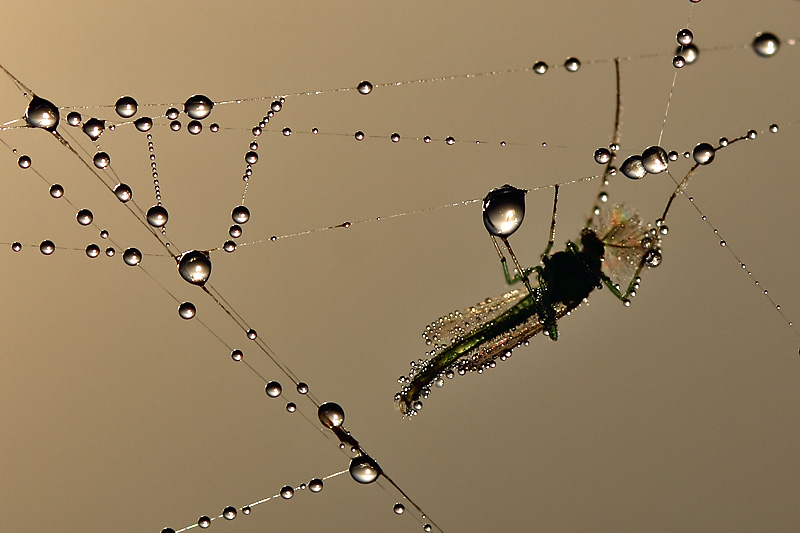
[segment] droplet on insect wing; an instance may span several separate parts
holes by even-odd
[[[202,95],[194,95],[189,97],[184,104],[184,112],[191,118],[197,120],[201,120],[210,115],[214,105],[212,100],[206,96]]]
[[[638,155],[632,155],[625,160],[620,167],[620,169],[625,176],[631,179],[641,179],[645,177],[647,173],[642,160],[642,157]]]
[[[648,173],[657,174],[666,170],[668,166],[668,157],[666,151],[662,148],[658,146],[650,146],[643,151],[642,158],[642,163],[645,169]]]
[[[294,491],[293,487],[287,485],[282,488],[280,492],[280,496],[284,499],[290,499],[294,496]]]
[[[138,249],[134,248],[127,248],[123,253],[123,261],[129,266],[135,266],[139,265],[142,259],[142,254]]]
[[[365,95],[371,93],[373,89],[373,84],[368,81],[363,81],[358,84],[357,89],[360,94]]]
[[[574,72],[578,71],[581,65],[580,61],[577,58],[571,57],[565,61],[564,65],[565,69],[569,72]]]
[[[85,122],[83,128],[83,132],[93,141],[98,139],[105,129],[105,121],[96,118],[92,118]]]
[[[778,52],[780,45],[780,40],[774,34],[766,32],[759,32],[753,40],[752,47],[756,54],[761,57],[770,57],[774,55]]]
[[[506,184],[499,188],[491,190],[483,200],[483,221],[488,232],[494,236],[507,237],[511,235],[519,228],[523,221],[525,213],[525,191]]]
[[[30,127],[44,129],[51,132],[55,131],[59,121],[60,115],[57,107],[49,101],[39,97],[34,96],[26,109],[25,116],[25,120]]]
[[[228,506],[223,509],[222,516],[227,520],[232,520],[236,517],[237,513],[236,508],[231,506]]]
[[[138,105],[135,99],[129,96],[123,96],[118,99],[115,105],[115,110],[118,115],[123,118],[130,118],[135,115],[138,110]]]
[[[548,64],[542,61],[538,61],[532,66],[532,70],[536,73],[541,75],[546,73],[548,69]]]
[[[345,416],[344,412],[341,406],[334,402],[326,402],[318,407],[318,417],[321,423],[326,427],[330,429],[341,426],[343,423]]]
[[[715,149],[710,144],[706,143],[700,143],[695,146],[692,152],[692,156],[697,163],[702,165],[706,165],[712,162],[715,156]]]
[[[193,303],[189,302],[182,302],[179,306],[178,311],[180,317],[186,320],[194,318],[196,314],[196,308]]]
[[[183,279],[192,284],[202,286],[207,282],[210,277],[212,266],[208,252],[194,250],[190,250],[182,254],[178,259],[178,271]]]
[[[370,457],[366,455],[362,455],[352,459],[349,468],[349,472],[352,478],[359,483],[366,484],[372,483],[378,478],[381,473],[381,470],[377,463]]]
[[[250,215],[249,209],[242,205],[239,205],[232,210],[232,219],[235,223],[239,224],[243,224],[249,221]]]

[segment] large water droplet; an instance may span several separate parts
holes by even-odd
[[[210,517],[206,516],[201,516],[198,520],[198,526],[201,528],[207,528],[211,525],[211,521]]]
[[[193,318],[196,314],[196,308],[193,303],[189,302],[184,302],[179,305],[178,311],[180,317],[187,320]]]
[[[117,100],[115,106],[115,110],[118,115],[123,118],[129,118],[136,114],[138,109],[138,105],[136,101],[133,97],[127,96],[123,96]]]
[[[373,84],[368,81],[363,81],[358,84],[357,89],[360,94],[365,95],[370,93],[373,89]]]
[[[282,391],[282,387],[279,382],[275,381],[271,381],[266,384],[265,389],[266,394],[271,398],[275,398],[281,395]]]
[[[685,64],[692,64],[696,62],[699,56],[699,49],[693,44],[689,44],[684,46],[678,46],[675,51],[675,56],[680,56],[684,58]]]
[[[778,52],[780,45],[780,40],[774,34],[766,32],[761,32],[756,35],[752,44],[753,49],[758,56],[763,57],[770,57],[774,55]]]
[[[326,402],[318,407],[318,417],[321,423],[326,427],[330,429],[332,428],[341,426],[343,423],[345,415],[341,406],[334,402]]]
[[[142,258],[142,253],[138,249],[130,247],[126,249],[123,254],[123,260],[127,265],[132,266],[137,266],[141,262]]]
[[[631,179],[640,179],[646,176],[647,172],[642,161],[642,157],[638,155],[632,155],[625,160],[620,167],[620,169],[625,176]]]
[[[288,486],[285,486],[281,489],[280,494],[283,499],[287,499],[287,500],[292,498],[294,494],[294,490],[293,487],[286,485]]]
[[[45,255],[51,255],[55,250],[55,244],[50,240],[45,240],[40,243],[39,249],[41,253]]]
[[[706,165],[712,162],[715,156],[715,150],[711,144],[705,143],[700,143],[695,146],[692,152],[692,156],[696,162],[702,165]]]
[[[370,457],[366,455],[362,455],[352,459],[349,468],[350,476],[356,481],[363,484],[368,484],[373,482],[378,478],[381,473],[381,470],[377,463]]]
[[[507,237],[513,234],[520,226],[523,221],[525,212],[525,191],[506,184],[489,192],[483,200],[482,208],[484,225],[490,234],[502,237]]]
[[[163,206],[155,205],[148,209],[147,214],[147,220],[150,225],[154,227],[162,227],[167,224],[168,218],[168,212]]]
[[[91,244],[87,246],[85,251],[87,256],[91,258],[95,258],[99,256],[100,252],[100,247],[95,244]]]
[[[184,112],[191,118],[197,120],[201,120],[210,115],[214,105],[212,100],[206,96],[202,95],[194,95],[187,99],[184,105]]]
[[[137,130],[141,132],[147,132],[152,128],[153,124],[153,120],[149,117],[141,117],[135,121],[134,124]]]
[[[666,170],[668,166],[668,156],[666,151],[662,148],[658,146],[650,146],[643,151],[642,158],[642,163],[646,171],[653,174],[657,174]]]
[[[182,278],[189,283],[202,286],[207,282],[210,276],[212,267],[208,253],[203,251],[193,250],[182,253],[178,260],[178,270]]]
[[[54,198],[60,198],[64,195],[64,191],[63,187],[59,184],[54,184],[50,187],[49,192],[49,194]]]
[[[104,169],[108,167],[110,163],[110,156],[105,152],[101,151],[96,153],[93,157],[93,162],[95,166],[99,169]]]
[[[82,209],[77,212],[76,218],[79,224],[85,226],[91,224],[93,220],[93,216],[92,212],[88,209]]]
[[[258,154],[254,151],[249,151],[245,154],[244,158],[247,164],[252,165],[258,162]]]
[[[313,478],[315,479],[311,479],[308,485],[310,491],[314,493],[316,493],[320,492],[323,488],[323,482],[322,480],[318,478]]]
[[[250,217],[250,213],[248,209],[243,205],[239,205],[232,210],[232,218],[235,223],[240,224],[247,223]]]
[[[34,96],[28,106],[25,113],[25,120],[30,127],[45,129],[52,132],[56,130],[59,120],[60,115],[57,107],[49,101],[39,97]]]
[[[124,203],[130,201],[132,198],[132,191],[130,187],[126,184],[122,183],[118,183],[114,188],[114,192],[116,196],[120,201]]]
[[[223,509],[222,516],[227,520],[232,520],[236,517],[237,513],[236,508],[232,506],[228,506]]]
[[[105,130],[105,121],[96,118],[92,118],[84,123],[82,130],[89,138],[96,141]]]
[[[659,249],[651,249],[646,252],[643,258],[644,263],[649,267],[654,268],[660,265],[662,261],[662,255]]]

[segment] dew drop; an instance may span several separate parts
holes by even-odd
[[[391,141],[395,143],[399,142],[400,138],[400,137],[399,133],[392,133],[390,139],[391,137]]]
[[[170,126],[169,126],[171,130],[176,132],[180,130],[182,126],[181,122],[177,120],[173,120],[172,122],[171,120]]]
[[[684,28],[684,29],[679,30],[676,37],[678,44],[685,46],[691,44],[693,40],[693,33],[688,29]]]
[[[103,239],[107,239],[109,235],[109,232],[106,230],[101,230],[100,233],[100,237]]]
[[[288,137],[288,136],[292,135],[292,130],[288,127],[286,127],[282,129],[282,133],[283,135]]]
[[[134,125],[138,131],[143,132],[147,132],[152,128],[153,124],[153,120],[149,117],[141,117],[135,121]]]
[[[611,159],[611,153],[609,149],[603,148],[598,148],[594,153],[594,160],[599,164],[607,164]]]
[[[243,358],[243,353],[242,351],[238,349],[234,349],[231,353],[231,358],[235,361],[241,361]]]
[[[214,133],[218,132],[220,128],[219,124],[215,123],[212,123],[209,128],[212,133]]]
[[[162,529],[161,533],[175,533],[175,530],[172,528],[167,527],[167,528]]]
[[[366,455],[362,455],[354,458],[350,461],[349,472],[352,478],[359,483],[366,484],[372,483],[378,478],[381,473],[381,470],[377,463],[370,457]]]
[[[252,165],[258,162],[258,154],[254,151],[249,151],[245,154],[244,158],[247,164]]]
[[[214,105],[211,99],[203,95],[194,95],[189,97],[184,104],[184,112],[191,118],[197,120],[201,120],[210,115]]]
[[[229,235],[233,238],[237,238],[241,236],[242,234],[242,229],[239,225],[233,224],[229,229]]]
[[[536,73],[541,75],[546,73],[548,69],[548,64],[542,61],[538,61],[533,65],[532,70]]]
[[[686,65],[686,61],[683,55],[677,55],[673,57],[672,63],[674,67],[679,69],[682,68]]]
[[[712,162],[715,156],[715,150],[710,144],[706,143],[700,143],[695,146],[692,152],[692,156],[697,163],[702,165],[706,165]]]
[[[96,168],[100,169],[104,169],[108,167],[110,163],[110,156],[105,152],[100,152],[96,153],[93,157],[93,162]]]
[[[431,524],[426,524],[428,523],[424,524],[423,523],[422,530],[426,532],[430,532],[432,531],[432,527]]]
[[[201,133],[202,129],[202,125],[200,121],[196,120],[193,120],[189,122],[187,126],[187,130],[190,134],[195,135]]]
[[[49,188],[49,193],[52,197],[57,199],[62,197],[64,193],[64,191],[63,187],[59,184],[54,184]]]
[[[430,136],[426,136],[424,137],[423,138],[423,142],[427,143],[426,144],[430,143],[432,139],[431,138]]]
[[[211,519],[207,516],[201,516],[198,520],[198,526],[201,528],[207,528],[209,527],[211,523]]]
[[[25,120],[30,127],[44,129],[53,133],[56,129],[59,121],[60,115],[57,107],[49,101],[39,97],[34,96],[26,109],[25,116]]]
[[[266,394],[271,398],[275,398],[281,395],[282,391],[282,387],[279,382],[275,381],[271,381],[266,384],[265,389]]]
[[[90,139],[94,141],[98,139],[105,129],[105,121],[96,118],[92,118],[84,123],[82,130]]]
[[[484,225],[490,234],[502,237],[509,237],[518,229],[523,221],[525,213],[525,191],[507,184],[499,188],[491,190],[483,200],[482,208]]]
[[[25,169],[29,168],[31,166],[32,162],[31,158],[27,155],[23,155],[18,158],[18,164],[20,168]]]
[[[257,337],[258,336],[256,330],[252,329],[248,329],[246,333],[247,338],[251,340],[255,340]]]
[[[770,57],[774,55],[778,52],[780,45],[780,40],[774,34],[766,32],[759,32],[754,39],[752,45],[753,49],[758,56],[763,57]]]
[[[168,220],[168,213],[166,209],[162,206],[158,205],[154,205],[148,209],[146,216],[149,224],[154,227],[161,227],[165,226]]]
[[[777,133],[779,130],[779,128],[777,124],[771,124],[769,127],[769,131],[772,133]]]
[[[226,252],[231,253],[235,251],[236,249],[236,243],[233,241],[229,240],[224,242],[223,246],[223,250]]]
[[[355,131],[354,137],[357,141],[361,141],[363,140],[365,136],[363,132],[361,131],[357,131],[356,133]]]
[[[114,188],[114,192],[119,201],[124,203],[130,201],[132,198],[132,190],[128,185],[123,183],[118,183]]]
[[[246,506],[242,507],[242,513],[245,515],[249,515],[251,511],[251,510],[250,506]]]
[[[247,223],[250,217],[250,213],[248,209],[243,205],[239,205],[232,210],[232,218],[235,223],[240,224]]]
[[[272,112],[276,113],[282,110],[282,102],[278,100],[272,102],[270,108]]]
[[[565,69],[569,72],[574,72],[578,71],[581,65],[580,61],[577,58],[571,57],[565,61],[564,65]]]
[[[452,136],[448,136],[445,140],[446,144],[451,145],[455,144],[455,140]]]
[[[223,509],[222,516],[227,520],[232,520],[236,517],[237,513],[236,508],[231,506],[228,506]]]
[[[115,105],[115,110],[118,115],[123,118],[129,118],[136,114],[138,110],[138,105],[136,101],[133,97],[127,96],[123,96],[118,99]]]
[[[100,249],[98,245],[94,244],[91,244],[87,246],[85,251],[87,256],[90,258],[94,258],[98,257],[100,253]]]
[[[330,429],[336,427],[340,427],[343,423],[345,415],[341,406],[333,402],[325,402],[318,407],[318,417],[322,425]]]
[[[661,252],[657,249],[651,249],[646,252],[643,258],[644,263],[649,267],[654,268],[660,265],[662,260],[662,256]]]
[[[393,512],[398,515],[402,515],[405,511],[405,506],[401,503],[397,502],[393,507]]]
[[[55,244],[50,240],[45,240],[40,243],[40,248],[39,246],[40,252],[44,255],[51,255],[55,250]]]
[[[178,310],[180,317],[187,320],[193,318],[196,314],[196,308],[194,304],[190,302],[184,302],[179,305]]]
[[[192,284],[202,286],[207,282],[211,274],[212,266],[208,252],[196,250],[189,250],[180,255],[177,267],[180,274],[183,279]]]
[[[82,119],[82,117],[80,113],[73,111],[74,112],[70,112],[67,116],[67,122],[69,125],[74,127],[79,125]]]
[[[358,84],[357,89],[360,94],[365,95],[371,93],[373,89],[373,84],[368,81],[363,81]]]
[[[647,173],[642,160],[642,157],[638,155],[632,155],[625,160],[620,167],[621,172],[627,177],[631,179],[641,179],[645,177]]]
[[[286,409],[288,413],[294,413],[296,410],[296,404],[293,402],[288,402],[286,405]]]
[[[82,209],[77,212],[76,216],[78,224],[85,226],[91,224],[93,220],[93,216],[92,212],[88,209]]]
[[[309,390],[309,388],[307,384],[303,382],[299,382],[297,385],[296,389],[299,394],[307,394]]]
[[[15,242],[11,244],[12,251],[16,252],[20,252],[22,248],[22,244],[18,242]]]
[[[290,486],[287,485],[282,488],[280,492],[280,496],[284,499],[288,499],[287,500],[292,498],[294,494],[294,489]]]
[[[131,266],[135,266],[139,265],[142,259],[142,253],[137,249],[132,247],[126,249],[123,253],[123,260],[127,265]]]
[[[648,173],[657,174],[667,170],[668,164],[668,159],[667,152],[662,148],[658,146],[651,146],[646,148],[642,154],[642,163],[645,169]]]
[[[694,44],[690,44],[685,46],[678,46],[675,51],[675,56],[680,56],[684,58],[685,64],[689,65],[695,63],[699,56],[699,50]]]
[[[322,480],[318,478],[313,478],[315,479],[311,479],[308,485],[310,491],[314,493],[316,493],[320,492],[323,488],[323,482]]]

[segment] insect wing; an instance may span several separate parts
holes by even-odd
[[[648,236],[650,226],[642,221],[637,213],[623,204],[609,208],[604,205],[601,209],[600,214],[593,218],[590,228],[595,232],[604,245],[605,249],[605,255],[602,268],[604,273],[616,284],[623,288],[628,286],[640,265],[644,256],[648,249],[644,244],[649,239],[652,246],[658,246],[657,240]]]

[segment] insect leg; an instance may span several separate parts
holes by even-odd
[[[556,217],[558,197],[559,186],[557,183],[554,187],[554,199],[552,215],[550,229],[550,237],[546,248],[542,255],[543,258],[549,255],[554,243],[555,237],[555,231]]]
[[[495,236],[490,234],[491,239],[500,259],[501,264],[507,284],[511,285],[521,281],[525,277],[529,276],[534,270],[534,268],[529,268],[522,271],[517,271],[514,277],[511,277],[507,265],[507,261],[498,244]]]

